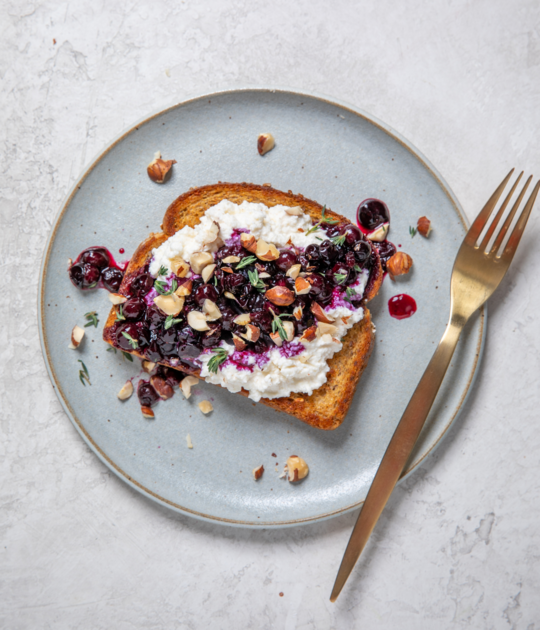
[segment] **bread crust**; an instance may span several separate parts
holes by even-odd
[[[330,369],[327,375],[327,381],[311,395],[298,394],[270,400],[263,398],[260,402],[276,410],[287,413],[310,425],[323,430],[335,430],[343,421],[351,404],[358,381],[367,364],[374,345],[374,329],[370,313],[365,304],[377,294],[384,278],[378,259],[366,290],[364,301],[364,318],[350,329],[342,340],[343,348],[328,361]],[[189,190],[174,201],[167,210],[162,225],[163,233],[153,233],[143,241],[132,256],[119,291],[121,295],[128,285],[130,277],[151,258],[153,250],[184,226],[195,226],[207,210],[226,198],[235,204],[245,201],[264,204],[270,207],[278,204],[292,207],[300,205],[312,218],[319,220],[323,209],[321,205],[300,195],[276,190],[267,185],[260,186],[246,183],[218,183]],[[105,341],[114,346],[113,328],[117,315],[113,306],[106,322],[103,335]],[[346,218],[326,208],[326,216],[344,222],[349,222]],[[182,371],[201,378],[198,370],[182,366]],[[143,359],[143,355],[135,350],[129,352]],[[241,394],[247,396],[248,392],[242,389]]]

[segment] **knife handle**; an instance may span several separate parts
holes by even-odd
[[[448,325],[438,346],[407,406],[382,459],[368,493],[344,554],[335,582],[330,599],[333,603],[336,600],[356,563],[396,484],[402,473],[430,411],[449,365],[465,322],[452,318]]]

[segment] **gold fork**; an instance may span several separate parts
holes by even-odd
[[[359,557],[407,462],[435,399],[452,357],[462,330],[473,313],[483,305],[499,285],[506,273],[513,258],[525,228],[540,187],[540,181],[537,182],[502,252],[501,247],[533,176],[528,179],[489,249],[496,228],[508,205],[523,174],[519,175],[479,244],[479,240],[514,170],[513,168],[493,194],[471,226],[457,254],[451,278],[451,301],[450,318],[443,336],[406,409],[393,435],[374,478],[344,554],[335,582],[330,599],[335,602]]]

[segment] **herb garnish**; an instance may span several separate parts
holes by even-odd
[[[352,304],[351,300],[352,298],[353,297],[357,295],[353,288],[347,287],[346,290],[346,297],[344,297],[344,300]]]
[[[99,321],[97,314],[98,315],[96,311],[92,311],[85,314],[84,316],[86,319],[88,323],[86,323],[84,327],[94,326],[96,329]]]
[[[83,361],[79,359],[78,362],[81,363],[82,367],[83,368],[79,370],[79,379],[83,386],[86,386],[86,381],[90,386],[91,384],[87,368]]]
[[[116,355],[117,351],[116,348],[115,348],[111,346],[109,346],[106,351],[109,352],[114,352]]]
[[[341,274],[337,273],[333,275],[338,283],[339,284],[343,284],[347,277],[347,274]]]
[[[272,333],[278,332],[280,337],[283,341],[287,341],[287,334],[283,326],[283,322],[281,320],[282,317],[292,317],[294,315],[286,313],[279,315],[272,309],[270,309],[274,317],[272,324]]]
[[[127,352],[123,351],[122,352],[123,357],[131,362],[133,362],[133,358],[132,355]]]
[[[218,368],[228,357],[228,351],[224,348],[221,347],[212,349],[212,352],[215,354],[209,360],[207,366],[208,370],[213,373],[217,373]]]
[[[320,221],[313,226],[306,232],[306,236],[313,232],[319,229],[320,225],[324,223],[327,224],[334,224],[338,223],[338,220],[331,219],[327,217],[326,216],[326,204],[323,208],[322,213],[322,217]]]
[[[156,277],[169,275],[167,274],[168,271],[166,267],[163,265],[162,265],[159,270]]]
[[[346,236],[345,234],[337,236],[336,236],[331,239],[332,242],[336,245],[340,246],[344,244]]]
[[[259,277],[258,271],[256,269],[252,271],[248,269],[248,275],[250,282],[254,288],[263,293],[266,289],[266,285],[264,283]]]
[[[353,268],[355,271],[360,272],[363,270],[356,264],[355,264]]]
[[[124,321],[126,318],[124,314],[123,313],[123,305],[120,305],[118,311],[116,311],[116,318],[115,322],[120,321]]]
[[[127,339],[132,348],[133,349],[137,349],[139,344],[137,340],[133,339],[130,334],[122,330],[122,335]]]
[[[257,259],[256,256],[247,256],[249,257],[244,257],[236,266],[236,270],[240,269],[254,263]]]
[[[166,319],[164,325],[164,329],[167,330],[174,325],[182,321],[182,318],[177,318],[175,319],[173,315],[169,315]]]
[[[162,281],[157,281],[154,283],[154,287],[157,292],[162,295],[169,295],[175,292],[178,286],[176,279],[172,279],[171,287],[167,290],[166,282]]]
[[[417,232],[417,229],[412,226],[410,226],[409,229],[409,233],[413,239]]]

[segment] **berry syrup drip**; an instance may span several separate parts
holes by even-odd
[[[371,198],[363,201],[359,206],[357,210],[357,223],[364,236],[371,234],[380,227],[385,224],[390,225],[390,215],[388,207],[382,200]],[[378,250],[383,270],[386,274],[386,263],[397,251],[395,245],[386,239],[380,242],[373,241],[372,243]]]
[[[111,292],[117,292],[123,279],[125,269],[127,268],[128,262],[120,264],[116,262],[112,254],[105,247],[98,246],[88,248],[81,252],[69,269],[69,274],[71,282],[78,288],[82,290],[89,290],[97,288],[104,288]]]
[[[415,300],[410,296],[406,294],[398,294],[390,299],[388,303],[389,312],[391,316],[397,319],[403,319],[411,317],[417,310],[417,305]]]
[[[277,260],[267,262],[254,259],[252,253],[242,247],[241,239],[231,239],[214,254],[215,272],[209,282],[205,284],[200,275],[180,279],[170,273],[167,279],[168,286],[175,280],[178,286],[191,282],[191,293],[185,297],[183,309],[173,322],[152,303],[150,292],[156,289],[156,279],[149,274],[150,261],[127,279],[124,293],[128,299],[122,306],[122,319],[116,322],[112,331],[117,347],[127,351],[135,349],[151,361],[176,366],[200,367],[197,360],[202,351],[218,347],[224,342],[233,345],[233,334],[239,337],[246,332],[245,326],[236,324],[233,320],[240,314],[250,313],[250,323],[258,327],[261,334],[255,342],[246,342],[246,348],[230,360],[247,367],[243,351],[255,358],[255,364],[264,363],[266,353],[277,346],[270,336],[275,330],[275,317],[282,316],[281,323],[292,322],[295,337],[317,323],[311,311],[312,304],[316,302],[323,308],[331,304],[337,292],[341,294],[352,310],[361,305],[362,296],[346,289],[354,285],[365,269],[371,274],[368,283],[372,281],[372,269],[378,269],[378,254],[357,226],[349,224],[336,224],[322,223],[316,233],[322,238],[319,245],[311,244],[304,250],[292,247],[282,249]],[[190,311],[201,311],[206,298],[215,303],[221,312],[221,318],[207,322],[210,330],[201,332],[188,326],[187,316]],[[295,281],[285,274],[294,264],[299,264],[311,286],[308,294],[297,296],[295,292]],[[265,292],[277,285],[289,289],[292,303],[286,306],[276,306],[265,297]],[[297,343],[284,341],[281,350],[284,356],[295,356]],[[238,256],[242,261],[250,256],[252,261],[237,268],[237,263],[222,263],[228,256]],[[303,307],[300,320],[292,315],[295,307]],[[225,296],[225,292],[232,294],[235,300]],[[257,274],[269,274],[260,278],[256,281]]]

